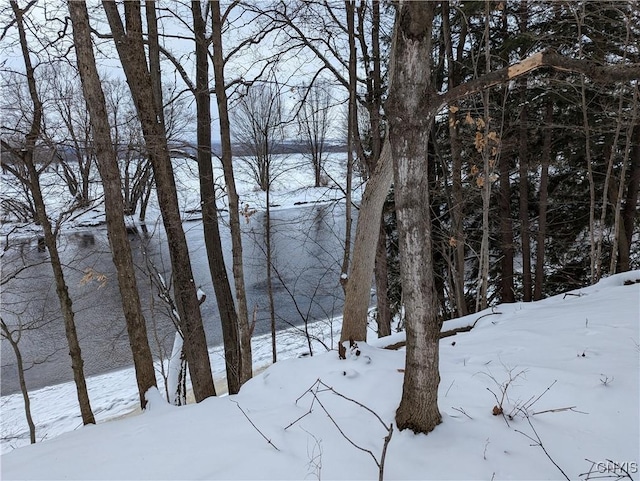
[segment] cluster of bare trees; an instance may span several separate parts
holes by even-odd
[[[146,393],[156,382],[124,219],[140,205],[141,218],[155,185],[171,260],[172,284],[184,358],[188,366],[197,402],[215,393],[197,292],[179,209],[171,155],[172,112],[190,95],[195,103],[195,148],[207,259],[221,317],[229,393],[236,393],[252,374],[249,317],[244,282],[239,198],[236,190],[234,148],[240,148],[257,184],[266,194],[266,276],[269,293],[273,276],[270,254],[270,185],[278,174],[275,154],[294,124],[308,151],[316,188],[325,184],[326,139],[335,130],[334,104],[344,103],[346,150],[344,188],[346,223],[340,280],[346,293],[341,341],[366,341],[372,279],[377,289],[377,333],[390,334],[393,305],[403,305],[407,339],[405,382],[396,421],[399,428],[428,433],[441,421],[437,404],[439,335],[443,319],[487,307],[493,301],[537,300],[558,288],[544,289],[547,282],[563,280],[572,287],[633,266],[640,167],[638,100],[640,12],[635,2],[409,2],[289,0],[266,3],[198,1],[161,7],[152,1],[103,1],[101,9],[89,11],[84,1],[68,1],[59,11],[61,31],[35,47],[26,31],[27,17],[38,10],[34,1],[21,6],[14,0],[2,37],[15,30],[23,61],[29,104],[22,107],[19,125],[1,143],[12,159],[2,162],[26,186],[28,210],[42,227],[64,316],[84,423],[93,422],[74,325],[72,304],[56,250],[56,225],[50,222],[39,184],[44,145],[61,160],[62,174],[80,209],[90,204],[92,164],[100,173],[109,235],[142,404]],[[54,117],[64,135],[49,134],[37,68],[32,59],[39,48],[66,52],[63,58],[80,80],[83,95],[68,77],[56,76],[52,83],[61,98]],[[212,143],[212,95],[216,102],[232,244],[232,281],[228,277],[223,254],[214,183]],[[105,78],[98,67],[95,47],[114,48],[129,88]],[[368,181],[353,227],[352,177],[357,168]],[[168,46],[173,39],[189,43],[194,60],[185,59]],[[167,94],[167,66],[182,85]],[[181,23],[181,34],[163,28],[162,16]],[[134,109],[121,111],[117,88],[132,100]],[[585,245],[588,249],[589,270],[579,269]],[[96,16],[106,16],[109,32],[97,27]],[[561,224],[574,207],[575,222]],[[275,330],[274,303],[270,298],[270,319]],[[604,21],[610,27],[606,36],[598,28]],[[71,44],[65,28],[73,30]]]

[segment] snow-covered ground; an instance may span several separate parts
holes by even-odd
[[[301,359],[294,356],[299,337],[291,341],[290,358],[276,363],[247,383],[238,395],[210,398],[198,404],[176,407],[169,406],[157,391],[149,393],[149,409],[139,415],[82,428],[57,436],[53,427],[48,440],[2,455],[2,479],[375,479],[382,464],[385,479],[602,479],[639,478],[639,376],[640,270],[606,278],[597,285],[537,302],[509,304],[446,323],[444,329],[477,323],[472,331],[441,339],[439,406],[444,420],[429,436],[393,430],[383,463],[381,454],[401,396],[405,352],[377,348],[390,340],[372,340],[359,346],[360,355],[340,361],[335,351]],[[99,417],[102,421],[123,414],[125,404],[135,405],[135,386],[124,381],[132,373],[122,372],[90,381],[90,392],[104,400]],[[79,420],[60,385],[33,394],[48,415]],[[3,405],[3,426],[8,412],[16,423],[18,406],[9,409]]]

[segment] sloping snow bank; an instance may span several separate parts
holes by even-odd
[[[640,279],[640,270],[606,279],[595,286],[538,302],[496,306],[497,315],[483,317],[472,331],[441,340],[441,376],[439,402],[444,422],[427,436],[395,431],[387,449],[385,479],[563,479],[593,479],[599,470],[626,468],[632,475],[639,465],[639,358],[640,282],[625,286],[623,281]],[[386,430],[376,418],[358,402],[376,412],[387,425],[392,424],[401,393],[405,353],[361,344],[360,353],[340,362],[335,352],[279,362],[246,384],[237,396],[208,399],[198,404],[177,408],[167,405],[157,393],[150,393],[150,407],[143,415],[83,428],[42,443],[18,449],[2,456],[2,479],[376,479]],[[318,380],[358,403],[351,402],[320,386],[315,400],[309,389]],[[505,416],[491,413],[499,404]]]

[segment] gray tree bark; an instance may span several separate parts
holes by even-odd
[[[528,203],[529,189],[528,173],[529,169],[528,134],[528,110],[527,105],[523,103],[520,119],[519,138],[519,160],[518,164],[519,168],[519,213],[521,229],[521,242],[523,269],[523,300],[529,303],[532,299],[531,249],[530,239],[529,201]],[[523,88],[526,88],[526,81],[525,84]]]
[[[42,227],[46,247],[49,253],[51,266],[53,270],[56,293],[59,300],[65,328],[72,368],[83,424],[95,424],[95,420],[90,404],[83,367],[83,361],[75,324],[74,313],[71,298],[69,294],[57,246],[56,234],[47,215],[38,172],[35,166],[34,155],[38,138],[41,134],[43,115],[43,105],[39,97],[36,85],[35,71],[32,63],[24,26],[24,14],[26,10],[20,9],[16,1],[11,0],[10,4],[15,17],[19,36],[19,40],[26,72],[27,85],[33,108],[33,117],[22,148],[14,152],[22,161],[26,167],[29,179],[29,187],[33,196],[37,219]],[[27,11],[33,4],[30,4],[26,7]]]
[[[405,375],[401,402],[396,413],[396,423],[399,429],[410,429],[415,432],[428,433],[442,420],[437,403],[437,392],[440,379],[438,366],[440,322],[437,316],[437,301],[435,291],[427,157],[429,132],[434,115],[430,103],[435,93],[431,84],[431,30],[436,6],[435,2],[402,2],[399,7],[395,27],[391,69],[393,77],[386,106],[389,122],[389,135],[392,151],[399,240],[401,277],[406,312],[405,323],[407,335]]]
[[[177,192],[165,133],[159,120],[153,90],[151,77],[147,65],[142,35],[141,6],[136,2],[124,2],[124,11],[126,22],[126,32],[119,14],[117,3],[104,0],[103,4],[119,55],[141,124],[156,183],[158,199],[162,214],[163,224],[166,232],[174,282],[174,292],[184,338],[185,355],[190,371],[195,400],[199,402],[207,397],[215,395],[215,391],[206,341],[188,249],[178,206]]]
[[[219,117],[222,152],[221,157],[229,205],[229,215],[232,245],[232,265],[235,289],[238,306],[238,327],[241,355],[241,383],[245,382],[253,376],[252,367],[251,334],[249,326],[242,253],[240,214],[238,196],[236,189],[233,167],[230,127],[224,70],[225,63],[222,47],[222,20],[219,1],[211,1],[213,61],[215,81],[215,88]]]
[[[366,341],[367,318],[371,289],[371,282],[374,271],[376,250],[371,247],[377,245],[380,232],[380,221],[383,208],[386,197],[393,180],[393,164],[391,160],[391,148],[387,139],[384,143],[381,155],[375,170],[369,178],[361,202],[353,247],[352,260],[345,292],[345,302],[343,312],[343,321],[341,335],[341,342],[351,339],[358,341]]]
[[[383,218],[381,218],[378,242],[376,249],[375,263],[374,272],[375,276],[377,309],[376,318],[378,329],[378,337],[383,337],[391,335],[391,314],[388,295],[388,273],[387,250],[386,234],[383,221]]]
[[[549,172],[549,167],[551,159],[551,148],[553,132],[552,122],[553,120],[553,104],[551,98],[546,101],[545,125],[541,163],[541,176],[539,188],[539,202],[538,231],[536,239],[536,256],[533,301],[542,299],[544,280],[545,241],[547,233],[547,218],[548,196]]]
[[[210,106],[211,98],[209,85],[208,54],[208,40],[206,34],[206,24],[202,14],[201,1],[192,1],[191,6],[193,17],[196,46],[196,81],[195,90],[197,117],[197,155],[204,236],[210,273],[216,296],[222,328],[228,389],[229,394],[236,394],[241,386],[241,367],[240,348],[238,336],[238,320],[233,297],[225,265],[218,221],[218,215],[214,187],[214,178],[211,154],[211,117]]]
[[[347,131],[347,162],[345,196],[345,227],[344,248],[341,269],[342,274],[340,280],[344,290],[346,291],[348,279],[343,276],[348,273],[351,257],[351,237],[353,220],[352,211],[352,183],[354,160],[354,150],[356,146],[356,138],[358,137],[357,106],[356,102],[357,98],[357,56],[355,42],[355,4],[354,0],[345,0],[349,53],[348,69],[349,75]]]
[[[21,326],[15,335],[15,331],[11,331],[1,317],[0,319],[0,331],[1,337],[5,338],[10,344],[16,358],[16,367],[18,375],[20,389],[23,399],[26,419],[29,429],[30,443],[32,444],[36,443],[36,427],[32,417],[31,408],[31,404],[26,383],[24,362],[22,357],[22,353],[19,346],[19,340],[22,333]]]
[[[112,145],[105,99],[97,69],[91,42],[90,26],[86,3],[82,1],[67,2],[73,28],[73,35],[77,62],[85,98],[90,117],[97,163],[104,191],[107,228],[112,257],[116,269],[119,289],[133,358],[141,406],[146,407],[145,394],[149,388],[156,386],[155,372],[152,355],[148,341],[146,325],[140,302],[130,244],[124,221],[124,204],[121,186],[121,178],[116,153]]]
[[[637,218],[637,214],[638,198],[640,190],[640,123],[633,127],[632,134],[633,144],[631,149],[630,158],[630,177],[628,182],[624,206],[622,213],[622,221],[620,234],[618,238],[619,249],[618,264],[616,270],[618,272],[624,272],[630,270],[630,253],[633,240],[634,224]]]
[[[514,279],[514,253],[515,255],[513,228],[513,222],[511,216],[511,188],[509,175],[510,173],[510,162],[507,156],[503,156],[499,159],[500,181],[498,198],[500,221],[500,241],[502,254],[501,265],[501,280],[500,284],[501,294],[501,302],[508,303],[515,302]]]

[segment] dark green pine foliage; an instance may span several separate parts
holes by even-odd
[[[542,297],[591,284],[591,218],[595,221],[594,243],[602,231],[602,245],[599,260],[602,275],[608,275],[614,243],[614,209],[621,181],[623,200],[631,177],[630,159],[621,179],[623,160],[633,144],[631,128],[639,115],[634,113],[633,84],[598,84],[577,74],[541,69],[524,79],[491,89],[489,93],[489,129],[499,138],[499,152],[493,160],[490,211],[490,259],[489,302],[499,302],[505,299],[505,259],[510,248],[513,254],[511,281],[506,283],[513,292],[513,300],[523,300],[523,233],[527,228],[532,283],[535,276],[537,238],[543,228]],[[523,59],[542,49],[551,49],[574,58],[584,58],[597,63],[638,62],[638,13],[632,3],[610,2],[496,2],[490,4],[489,21],[491,69],[495,70]],[[473,309],[477,288],[482,222],[481,179],[483,159],[477,148],[477,136],[486,134],[478,120],[485,122],[482,95],[475,95],[459,100],[455,116],[462,157],[466,295],[467,306]],[[429,157],[436,254],[434,258],[442,317],[447,318],[456,315],[451,302],[452,226],[452,155],[448,111],[437,117]],[[485,28],[487,17],[484,2],[464,2],[451,9],[449,15],[454,57],[453,66],[446,61],[442,29],[434,45],[434,81],[444,91],[448,86],[448,69],[457,68],[458,84],[485,73]],[[549,146],[546,228],[540,222],[542,169],[546,141]],[[591,195],[587,160],[587,147],[590,154],[593,183],[593,200]],[[527,187],[526,205],[520,210],[521,182]],[[631,247],[631,268],[638,267],[637,248]],[[588,131],[588,146],[583,111],[582,88],[583,81]],[[603,224],[599,226],[605,192],[608,198]],[[527,149],[521,150],[521,130],[524,126]],[[441,13],[435,18],[438,26],[443,22]],[[610,157],[613,161],[608,178],[607,170]],[[552,106],[552,116],[547,115],[547,104]],[[521,161],[526,174],[521,176]]]

